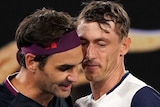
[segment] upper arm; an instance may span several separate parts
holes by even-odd
[[[136,93],[133,98],[131,103],[131,107],[160,107],[160,95],[157,91],[150,87],[146,86],[142,88],[138,91]]]

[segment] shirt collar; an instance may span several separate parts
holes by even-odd
[[[17,95],[18,91],[17,89],[16,91],[16,89],[12,84],[10,81],[19,73],[17,71],[16,73],[10,74],[6,79],[4,82],[5,85],[10,92],[15,96]]]

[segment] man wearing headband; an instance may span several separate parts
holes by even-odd
[[[78,80],[78,65],[82,62],[83,56],[82,49],[80,43],[79,37],[77,35],[73,21],[70,15],[66,13],[44,8],[38,10],[32,14],[26,17],[20,24],[16,32],[15,37],[17,44],[18,50],[17,54],[17,58],[18,62],[21,66],[19,72],[15,72],[14,74],[8,76],[6,80],[0,86],[0,106],[3,107],[71,107],[73,106],[70,94],[72,86],[72,84]]]

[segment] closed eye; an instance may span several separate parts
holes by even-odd
[[[102,47],[107,45],[107,43],[103,41],[98,41],[97,44],[98,46],[102,46]]]
[[[75,66],[71,65],[61,65],[56,68],[61,71],[66,71],[73,68]]]

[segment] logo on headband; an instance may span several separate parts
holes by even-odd
[[[53,48],[51,49],[56,48],[57,48],[57,46],[56,42],[53,42],[49,47],[45,48],[47,50]]]

